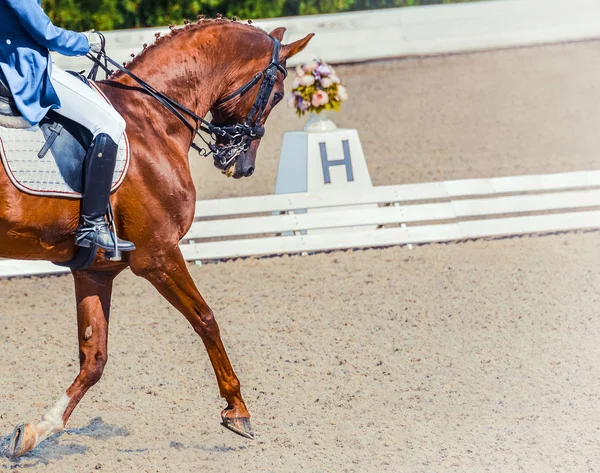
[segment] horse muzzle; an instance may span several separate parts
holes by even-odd
[[[243,177],[249,177],[253,175],[255,170],[255,164],[249,152],[243,152],[235,159],[228,164],[223,166],[219,160],[215,159],[214,161],[214,165],[217,169],[221,170],[222,174],[235,179],[239,179]]]

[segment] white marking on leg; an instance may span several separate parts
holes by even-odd
[[[44,415],[43,420],[49,422],[53,427],[62,429],[64,426],[62,418],[70,402],[70,398],[65,394],[64,394],[55,405]]]
[[[36,429],[36,441],[35,446],[36,446],[51,435],[64,429],[63,416],[70,402],[70,398],[65,394],[64,394],[53,407],[44,414],[40,423],[37,424]]]

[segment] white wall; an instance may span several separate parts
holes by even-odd
[[[318,57],[332,63],[351,62],[415,55],[436,54],[592,38],[600,38],[600,0],[494,0],[474,3],[428,6],[274,19],[256,21],[255,24],[269,31],[280,26],[288,28],[284,42],[296,40],[311,32],[317,34],[304,52],[297,56],[291,65]],[[130,59],[129,55],[140,50],[143,44],[154,42],[154,33],[168,34],[168,28],[148,28],[144,29],[112,31],[106,33],[109,55],[122,62]],[[63,67],[77,70],[89,68],[89,61],[84,58],[67,58],[56,56],[55,61]]]

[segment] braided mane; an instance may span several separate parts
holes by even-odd
[[[180,27],[173,25],[169,25],[170,31],[167,35],[161,35],[161,33],[156,33],[154,43],[150,44],[143,44],[143,50],[138,54],[131,54],[132,60],[123,64],[130,67],[140,60],[150,51],[168,42],[175,37],[186,32],[194,32],[202,30],[208,27],[223,25],[245,29],[256,32],[256,31],[267,34],[264,30],[252,24],[250,19],[247,24],[239,21],[235,18],[231,20],[227,18],[218,16],[213,19],[206,19],[203,15],[199,15],[196,23],[189,20],[184,20],[184,25]],[[114,79],[123,74],[121,71],[117,71],[109,78]]]

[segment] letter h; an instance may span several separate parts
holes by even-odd
[[[327,157],[326,143],[324,142],[319,143],[322,165],[325,184],[331,184],[330,169],[331,166],[343,165],[346,169],[347,179],[349,182],[354,180],[349,145],[348,140],[343,140],[342,142],[344,158],[342,159],[330,161]]]

